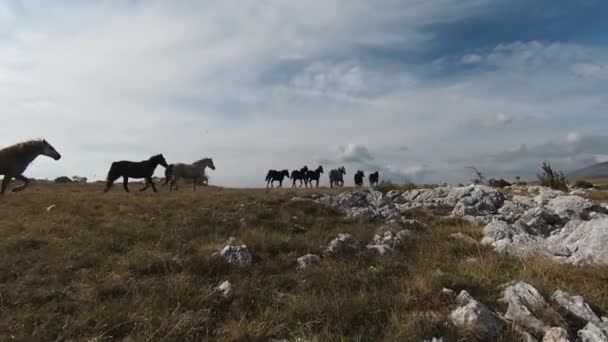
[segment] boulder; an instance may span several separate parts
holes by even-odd
[[[599,323],[601,322],[600,318],[596,315],[590,307],[584,300],[581,296],[573,296],[561,290],[556,290],[551,297],[551,300],[556,303],[563,312],[567,314],[567,316],[573,317],[585,323],[591,322],[595,323]]]
[[[343,234],[339,234],[338,237],[331,241],[326,250],[326,252],[330,253],[347,252],[360,252],[363,248],[363,244],[358,240],[351,235],[347,233]]]
[[[393,248],[385,244],[375,244],[373,245],[367,245],[366,247],[370,252],[377,253],[377,254],[382,255],[390,253],[393,251]]]
[[[226,280],[216,287],[216,292],[220,294],[223,297],[229,297],[232,291],[232,287],[230,282],[227,280]]]
[[[608,342],[608,321],[604,320],[600,323],[589,323],[582,329],[578,332],[578,336],[582,342]]]
[[[321,259],[318,255],[312,254],[307,254],[297,259],[298,268],[300,269],[304,269],[311,266],[319,264]]]
[[[519,282],[514,284],[506,286],[501,295],[499,302],[508,305],[507,310],[504,316],[507,320],[518,326],[523,330],[537,337],[542,337],[546,334],[550,327],[535,316],[531,311],[538,310],[547,310],[549,307],[543,296],[530,284],[523,282]]]
[[[570,342],[567,331],[563,328],[559,327],[553,327],[548,330],[544,336],[542,340],[542,342]]]
[[[253,257],[246,245],[234,245],[230,244],[221,249],[220,255],[227,263],[239,266],[248,266],[252,265],[253,261]]]
[[[485,340],[492,341],[496,339],[500,331],[502,325],[500,320],[497,315],[480,302],[472,298],[466,291],[462,291],[457,298],[457,302],[461,305],[451,312],[449,316],[450,322],[457,328],[462,330],[466,333],[473,333],[481,340]]]
[[[550,200],[546,206],[550,210],[552,211],[561,218],[565,220],[576,219],[585,220],[589,220],[592,212],[606,213],[606,210],[597,203],[585,198],[578,196],[560,196]]]

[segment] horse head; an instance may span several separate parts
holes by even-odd
[[[324,173],[323,167],[321,166],[320,165],[317,169],[317,172],[320,173]]]
[[[289,174],[289,172],[286,168],[285,170],[283,170],[282,169],[281,174],[288,178],[291,178]]]
[[[212,158],[204,158],[200,160],[193,163],[194,165],[198,165],[206,167],[208,167],[213,170],[215,170],[216,169]]]
[[[157,163],[166,168],[168,167],[168,165],[163,155],[161,154],[159,154],[154,156],[149,160],[151,160]]]
[[[60,160],[61,156],[55,149],[55,148],[44,139],[40,142],[42,149],[41,154],[52,158],[55,160]]]
[[[338,168],[338,170],[341,174],[346,175],[345,167],[343,166],[342,166]]]

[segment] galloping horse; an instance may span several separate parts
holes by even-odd
[[[142,177],[146,181],[145,186],[139,191],[144,191],[151,185],[155,193],[157,191],[152,179],[152,175],[159,164],[166,168],[168,167],[167,163],[162,154],[154,156],[147,160],[139,162],[123,161],[113,162],[107,175],[106,188],[104,189],[104,193],[109,191],[113,184],[118,178],[123,177],[123,186],[126,192],[129,192],[128,183],[129,178],[141,179]]]
[[[279,181],[279,188],[282,188],[282,183],[285,177],[289,178],[289,171],[287,170],[278,171],[276,170],[269,170],[265,179],[267,183],[267,189],[269,186],[272,188],[275,181]]]
[[[354,180],[355,184],[357,187],[361,187],[363,186],[364,178],[365,176],[363,171],[358,170],[356,174],[354,176]]]
[[[370,173],[369,175],[369,179],[370,187],[373,187],[378,185],[379,179],[379,172],[377,171],[373,173]]]
[[[343,166],[336,169],[332,169],[329,174],[330,182],[330,187],[332,188],[335,186],[333,185],[342,187],[344,185],[344,181],[343,176],[347,174],[346,173],[344,166]]]
[[[0,175],[4,175],[0,192],[0,196],[4,194],[6,189],[13,178],[23,182],[24,184],[11,190],[17,192],[24,190],[30,183],[29,179],[22,174],[32,162],[40,155],[47,156],[55,160],[59,160],[61,156],[45,139],[40,140],[32,140],[9,146],[0,150]]]
[[[312,181],[316,181],[316,185],[317,189],[319,185],[320,175],[324,172],[322,166],[319,166],[316,170],[312,171],[307,171],[306,175],[307,183],[309,183],[312,189]]]
[[[196,185],[208,180],[204,170],[208,167],[213,170],[216,170],[212,158],[203,158],[191,164],[178,163],[169,165],[165,171],[165,183],[162,185],[170,184],[170,191],[178,190],[177,180],[181,178],[193,180],[193,191],[196,191]]]
[[[291,174],[291,178],[293,182],[292,188],[296,188],[296,181],[300,181],[299,187],[300,187],[304,184],[305,184],[307,188],[308,181],[306,175],[308,171],[308,167],[304,166],[299,170],[293,170]]]

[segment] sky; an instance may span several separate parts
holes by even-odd
[[[103,180],[112,160],[143,160],[162,152],[169,162],[189,162],[212,156],[217,169],[210,172],[210,184],[234,187],[263,187],[266,170],[324,166],[326,173],[322,183],[327,184],[327,171],[345,165],[349,185],[356,170],[380,171],[382,179],[423,183],[466,182],[474,176],[466,166],[474,165],[488,177],[534,178],[544,159],[566,172],[608,159],[608,8],[605,0],[319,0],[297,1],[271,0],[181,0],[152,1],[0,0],[0,147],[32,138],[46,138],[64,156],[59,162],[40,157],[26,172],[27,177],[44,178],[76,175]]]

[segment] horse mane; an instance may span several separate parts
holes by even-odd
[[[11,145],[0,150],[0,152],[5,153],[11,154],[12,153],[21,154],[38,151],[43,144],[44,139],[32,139],[12,145]]]
[[[194,164],[198,164],[202,163],[207,160],[211,160],[211,158],[210,158],[204,157],[206,158],[203,158],[192,163]]]

